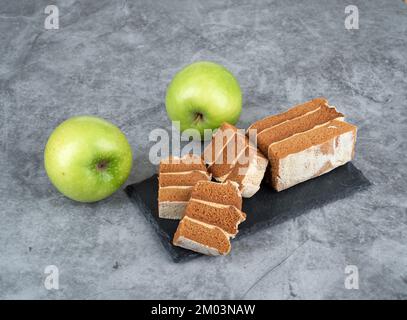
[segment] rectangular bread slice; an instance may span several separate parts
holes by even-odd
[[[173,239],[173,244],[177,246],[207,255],[216,256],[229,254],[231,247],[229,237],[221,228],[212,225],[206,224],[190,218],[184,217],[179,224]]]
[[[219,183],[207,181],[199,181],[193,189],[191,194],[191,198],[204,201],[218,203],[216,204],[232,205],[236,207],[237,209],[242,210],[242,196],[237,183],[230,181],[223,183]]]
[[[249,147],[245,151],[238,160],[232,170],[225,179],[231,181],[238,183],[240,190],[242,194],[242,197],[249,198],[255,194],[259,189],[265,173],[269,162],[267,158],[260,152],[256,149]],[[245,159],[239,159],[245,157]]]
[[[185,210],[184,215],[179,224],[173,239],[173,244],[188,249],[208,255],[223,255],[229,253],[230,249],[230,238],[235,237],[238,232],[238,225],[246,219],[246,214],[241,211],[241,196],[237,183],[230,181],[224,183],[220,183],[205,181],[199,181],[193,188],[191,195]]]
[[[169,186],[167,187],[160,187],[158,194],[158,201],[159,217],[167,219],[182,219],[185,209],[190,198],[193,186]]]
[[[268,148],[268,155],[271,165],[270,178],[272,186],[278,191],[283,190],[307,180],[321,175],[352,160],[355,150],[357,127],[343,121],[333,120],[325,124],[317,126],[310,130],[296,134],[280,141],[271,144]]]
[[[223,123],[218,129],[212,137],[211,141],[204,150],[202,157],[203,161],[209,166],[211,166],[219,156],[222,152],[223,149],[227,144],[230,140],[234,138],[237,132],[237,128],[227,123]]]
[[[192,198],[188,203],[185,212],[185,216],[192,219],[221,228],[224,231],[231,237],[235,237],[238,232],[238,225],[246,219],[246,214],[234,206],[230,205],[226,205],[194,199]]]
[[[212,165],[208,167],[208,171],[212,174],[215,179],[220,182],[224,182],[227,176],[233,168],[237,161],[239,157],[249,145],[248,138],[242,134],[236,133],[233,138],[229,140],[222,150],[222,151]]]
[[[306,102],[302,104],[297,105],[291,108],[285,112],[267,117],[255,122],[251,125],[249,127],[247,131],[253,129],[257,130],[257,135],[265,129],[272,127],[281,123],[304,115],[308,113],[313,112],[324,107],[329,107],[328,101],[324,98],[316,98]]]
[[[211,176],[207,171],[206,166],[200,156],[188,154],[181,157],[177,157],[171,156],[160,161],[158,181],[159,179],[158,202],[158,213],[160,218],[173,219],[182,219],[188,200],[190,199],[192,188],[197,182],[203,180],[207,181],[211,180]]]
[[[321,125],[335,119],[343,119],[343,114],[340,113],[333,107],[323,105],[316,109],[308,112],[302,115],[292,119],[284,121],[276,125],[266,128],[257,134],[257,143],[260,150],[265,154],[267,154],[268,146],[273,143],[287,138],[298,133],[307,131],[316,126]]]
[[[225,182],[228,178],[233,177],[239,185],[242,192],[242,197],[250,197],[258,191],[267,166],[267,158],[263,157],[260,153],[257,153],[257,149],[245,134],[243,130],[239,130],[234,126],[227,123],[224,123],[213,136],[210,144],[205,148],[203,158],[206,164],[209,165],[208,170],[212,175],[214,179],[220,182]],[[245,156],[248,150],[254,150],[255,157],[249,157]],[[240,177],[235,177],[237,172]],[[245,178],[245,172],[249,175]],[[246,171],[242,170],[244,168],[248,169]],[[244,160],[247,162],[242,162]]]

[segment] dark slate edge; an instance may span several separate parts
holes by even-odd
[[[170,255],[173,261],[177,263],[179,262],[188,260],[197,257],[202,256],[201,254],[184,249],[182,250],[188,251],[188,255],[181,254],[178,248],[175,248],[172,243],[172,239],[163,231],[157,223],[154,218],[150,213],[150,211],[145,204],[143,200],[138,193],[134,190],[136,185],[137,185],[143,182],[134,184],[126,186],[124,190],[127,195],[130,199],[132,203],[142,211],[143,211],[143,215],[146,219],[152,226],[157,234],[160,241],[165,249],[170,252]]]
[[[268,220],[260,221],[249,227],[241,228],[237,240],[241,239],[248,235],[264,229],[267,227],[273,226],[304,214],[315,208],[324,206],[325,204],[332,203],[345,198],[358,192],[365,190],[373,184],[364,176],[362,172],[351,163],[342,168],[342,170],[346,170],[358,180],[359,184],[355,186],[349,185],[339,194],[337,194],[332,198],[327,201],[322,198],[314,200],[300,210],[298,210],[298,214],[292,215],[292,212],[287,212],[272,217]],[[126,187],[125,191],[133,203],[138,206],[156,231],[159,237],[161,242],[170,255],[173,261],[177,263],[182,262],[186,262],[198,257],[203,257],[204,255],[178,247],[172,246],[172,237],[162,230],[150,210],[146,205],[145,201],[136,190],[138,186],[140,186],[147,181],[153,179],[156,175],[153,176],[143,181]],[[335,170],[326,174],[325,179],[329,178],[329,175],[333,175],[337,173]],[[269,186],[263,186],[263,188],[267,188]]]
[[[363,174],[360,175],[364,183],[353,188],[347,188],[345,192],[342,193],[335,198],[331,199],[327,202],[322,199],[317,200],[312,203],[307,207],[303,207],[296,215],[293,215],[288,212],[274,216],[267,220],[258,222],[252,226],[240,229],[238,234],[236,238],[238,240],[254,233],[279,224],[306,214],[313,209],[322,207],[328,204],[332,204],[340,200],[342,200],[358,192],[361,192],[366,190],[373,184],[365,178]],[[355,169],[361,173],[359,169]]]

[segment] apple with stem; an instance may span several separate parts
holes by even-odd
[[[92,116],[77,116],[69,119],[60,124],[51,134],[46,145],[44,155],[44,163],[47,174],[53,185],[63,194],[69,198],[81,202],[94,202],[106,198],[117,190],[127,179],[130,173],[132,165],[132,153],[131,148],[124,134],[113,124],[103,119]]]
[[[187,66],[177,73],[171,82],[167,90],[166,97],[166,109],[170,119],[173,121],[179,121],[181,132],[187,129],[195,129],[199,131],[202,139],[204,137],[204,129],[215,129],[221,126],[224,121],[234,125],[238,120],[242,109],[242,93],[238,82],[234,76],[223,66],[209,61],[200,61]]]

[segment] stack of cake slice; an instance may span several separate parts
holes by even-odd
[[[211,179],[211,175],[208,173],[205,165],[200,157],[195,155],[187,154],[181,158],[172,156],[161,161],[159,168],[159,184],[158,199],[159,217],[170,219],[181,219],[183,215],[186,206],[191,195],[192,188],[198,181],[203,180],[207,181]]]
[[[262,153],[269,158],[271,170],[266,176],[275,190],[280,191],[312,178],[319,176],[349,161],[353,158],[356,139],[356,127],[343,121],[345,117],[333,107],[329,105],[326,99],[318,98],[294,107],[283,113],[265,118],[252,124],[248,130],[257,129],[257,144]]]
[[[231,248],[230,239],[236,236],[238,232],[238,225],[246,219],[246,214],[241,211],[242,207],[242,198],[237,183],[229,181],[224,183],[220,183],[205,181],[198,181],[193,189],[183,217],[179,224],[173,240],[173,244],[184,248],[208,255],[225,255],[229,253]]]
[[[208,166],[208,170],[217,181],[222,182],[228,180],[236,182],[238,185],[243,197],[251,197],[258,191],[265,172],[267,167],[268,161],[249,141],[245,135],[244,130],[239,130],[235,127],[225,122],[216,132],[213,136],[210,144],[205,149],[203,155],[203,159]]]

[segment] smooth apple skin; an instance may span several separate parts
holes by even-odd
[[[234,76],[223,66],[209,61],[200,61],[187,66],[175,75],[167,90],[166,99],[166,109],[170,119],[173,121],[180,121],[180,127],[181,131],[191,128],[198,129],[202,138],[204,129],[215,129],[221,126],[225,122],[232,124],[236,124],[240,116],[242,109],[242,93],[238,82]],[[198,114],[202,115],[202,119],[197,119]]]
[[[44,155],[44,165],[49,178],[54,186],[63,194],[69,198],[81,202],[94,202],[106,198],[117,190],[127,179],[130,173],[132,165],[132,153],[131,148],[124,134],[115,125],[101,118],[90,116],[78,116],[69,119],[60,124],[51,134],[46,145]]]

